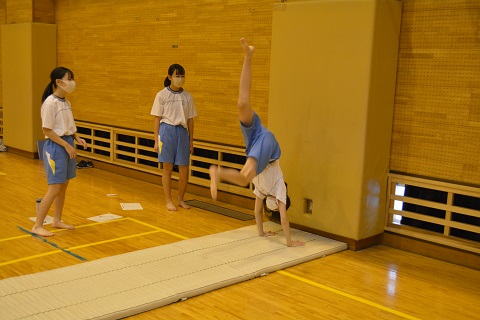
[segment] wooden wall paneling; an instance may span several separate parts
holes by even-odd
[[[7,15],[6,8],[6,4],[7,0],[0,0],[0,22],[1,24],[5,24],[6,22],[6,13]]]
[[[480,3],[476,0],[451,0],[447,1],[429,0],[403,0],[403,12],[426,10],[451,9],[476,9],[480,8]]]
[[[33,10],[33,22],[53,24],[55,24],[55,0],[32,0]]]
[[[428,1],[404,1],[398,69],[390,170],[439,179],[463,183],[480,184],[480,130],[479,103],[477,94],[480,83],[480,48],[478,44],[478,26],[479,22],[478,9],[480,5],[477,1],[450,1],[446,2]]]
[[[56,6],[59,40],[59,64],[72,68],[78,80],[78,89],[70,96],[76,117],[81,120],[143,131],[152,131],[153,119],[149,114],[156,93],[163,88],[163,83],[169,64],[180,63],[185,67],[187,75],[185,89],[191,92],[194,98],[199,116],[195,120],[195,139],[229,145],[243,146],[243,140],[238,124],[236,104],[242,55],[238,50],[238,38],[245,37],[252,39],[260,48],[254,75],[256,85],[253,89],[252,102],[260,114],[266,118],[268,105],[268,88],[272,1],[203,2],[195,4],[185,0],[172,3],[145,0],[141,5],[133,1],[122,2],[121,6],[114,1],[87,1],[75,2],[58,0]]]
[[[34,0],[6,0],[6,24],[19,23],[24,23],[33,22],[33,15],[32,4]]]

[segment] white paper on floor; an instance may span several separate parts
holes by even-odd
[[[143,210],[143,208],[140,203],[120,203],[121,206],[123,210]]]
[[[124,216],[117,215],[110,213],[106,213],[108,214],[105,214],[88,218],[87,219],[92,221],[99,222],[103,222],[112,220],[121,218]]]
[[[53,222],[53,217],[47,215],[45,219],[44,218],[44,223],[42,224],[46,225],[54,223]],[[29,219],[34,222],[36,222],[37,217],[30,217]]]

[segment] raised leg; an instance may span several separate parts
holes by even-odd
[[[254,46],[249,46],[245,39],[241,37],[240,42],[244,52],[244,58],[243,65],[240,78],[239,87],[239,95],[237,105],[238,103],[239,118],[240,122],[246,126],[250,126],[252,122],[253,116],[254,113],[250,103],[250,95],[252,78],[251,71],[251,64],[252,56],[255,50]]]
[[[221,181],[225,181],[236,185],[243,186],[247,186],[250,182],[256,175],[257,159],[249,157],[243,167],[240,171],[235,169],[218,167],[215,165],[210,166],[210,188],[213,201],[217,199],[217,195],[218,183]]]

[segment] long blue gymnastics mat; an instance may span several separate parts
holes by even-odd
[[[13,319],[118,319],[157,308],[220,288],[244,281],[307,261],[345,250],[347,244],[294,229],[291,230],[292,238],[307,242],[303,247],[286,247],[281,226],[272,222],[265,222],[265,230],[280,231],[277,236],[265,238],[258,236],[255,225],[220,233],[178,242],[38,273],[0,280],[0,320]]]

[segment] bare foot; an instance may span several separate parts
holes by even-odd
[[[218,171],[218,167],[215,165],[211,165],[209,169],[210,179],[210,188],[212,199],[215,200],[217,199],[217,187],[219,180]]]
[[[265,231],[263,235],[263,237],[267,237],[276,235],[277,233],[273,231]]]
[[[305,242],[297,241],[292,241],[291,245],[290,246],[290,247],[303,246],[305,245]]]
[[[169,211],[176,211],[178,210],[175,206],[170,200],[169,202],[167,202],[166,206]]]
[[[240,42],[244,51],[246,57],[251,57],[253,54],[255,50],[256,49],[252,46],[249,46],[247,42],[243,37],[242,39],[241,37]]]
[[[187,203],[182,200],[180,201],[179,202],[179,206],[185,209],[189,209],[191,208]]]
[[[47,237],[54,236],[54,233],[51,232],[42,227],[33,227],[31,232],[40,236]]]
[[[59,222],[54,221],[52,224],[52,225],[54,228],[58,228],[72,230],[74,229],[74,226],[72,225],[67,224],[62,221],[57,221]]]

